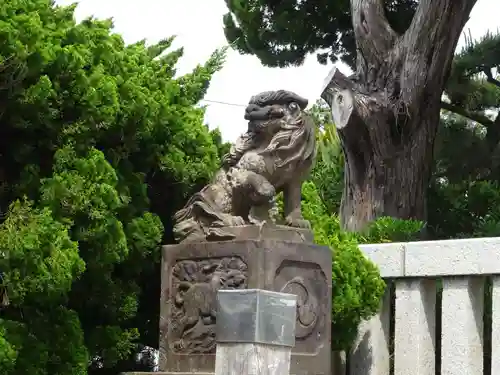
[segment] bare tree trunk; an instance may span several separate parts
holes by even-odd
[[[397,35],[386,21],[383,0],[351,0],[352,18],[357,45],[357,71],[352,77],[346,77],[335,68],[328,78],[322,97],[329,103],[345,155],[345,184],[340,214],[343,227],[348,230],[359,231],[371,221],[381,216],[426,219],[426,193],[433,158],[433,146],[439,120],[441,97],[449,71],[458,39],[476,0],[421,0],[411,24],[404,35]]]

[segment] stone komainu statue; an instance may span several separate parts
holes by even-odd
[[[301,186],[311,170],[316,152],[314,123],[303,111],[307,105],[307,100],[289,91],[280,90],[264,92],[252,97],[246,109],[244,118],[248,121],[248,130],[232,146],[228,154],[223,157],[222,167],[215,175],[211,183],[190,198],[183,209],[179,210],[174,216],[174,233],[178,242],[224,239],[229,239],[235,237],[223,228],[267,222],[275,222],[276,205],[275,198],[277,193],[283,192],[285,224],[292,227],[309,228],[309,222],[303,219],[301,211]]]

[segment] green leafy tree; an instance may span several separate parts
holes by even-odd
[[[499,192],[500,150],[500,83],[494,73],[494,69],[500,67],[500,34],[488,33],[477,41],[473,41],[469,38],[464,49],[456,55],[445,93],[447,98],[443,103],[444,111],[436,139],[435,152],[435,166],[429,187],[428,218],[429,235],[434,238],[448,238],[482,236],[489,235],[494,236],[500,234]]]
[[[332,118],[330,110],[324,101],[318,100],[308,111],[319,130],[316,134],[317,138],[317,157],[310,178],[317,188],[322,201],[329,213],[339,213],[344,185],[344,159],[340,141],[334,124]]]
[[[348,78],[338,71],[333,75],[329,91],[323,97],[333,109],[346,164],[344,193],[340,208],[342,226],[351,231],[361,230],[378,217],[385,216],[425,220],[426,212],[427,186],[431,177],[432,157],[441,106],[441,95],[444,89],[460,34],[476,1],[472,0],[427,0],[413,1],[353,0],[349,1],[299,0],[276,1],[272,0],[226,0],[230,12],[224,16],[224,27],[227,38],[240,52],[254,54],[266,65],[279,66],[302,63],[307,53],[318,52],[320,63],[339,55],[353,68],[354,74]]]
[[[156,346],[158,341],[159,245],[172,240],[171,216],[190,193],[206,182],[218,165],[220,139],[202,123],[204,110],[196,105],[206,92],[213,73],[222,66],[224,51],[218,51],[205,63],[186,75],[174,79],[175,66],[183,50],[168,51],[173,39],[169,38],[149,47],[143,41],[127,46],[120,36],[112,33],[112,21],[89,18],[78,24],[73,18],[74,7],[58,7],[50,0],[13,0],[0,4],[0,209],[2,213],[0,228],[0,269],[12,303],[0,312],[0,374],[73,375],[86,374],[92,362],[115,371],[130,370],[119,366],[129,358],[138,343]]]
[[[230,12],[223,17],[225,36],[243,54],[255,54],[265,65],[282,67],[290,65],[298,65],[302,64],[307,54],[316,52],[319,63],[336,62],[340,58],[354,68],[356,59],[356,43],[352,25],[351,3],[347,0],[336,1],[320,0],[309,0],[305,1],[289,0],[282,1],[262,0],[241,1],[237,0],[225,0]],[[397,33],[403,33],[410,23],[414,14],[418,1],[412,0],[397,0],[388,2],[385,9],[388,21]]]
[[[384,292],[385,285],[380,276],[377,267],[363,256],[357,245],[356,236],[342,232],[337,215],[329,214],[319,195],[316,187],[313,183],[309,182],[303,185],[303,213],[305,218],[311,221],[316,243],[328,246],[332,249],[334,258],[332,268],[332,348],[338,350],[348,348],[355,336],[359,322],[363,319],[368,318],[378,311],[381,298]]]

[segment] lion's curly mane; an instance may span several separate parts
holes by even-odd
[[[299,168],[303,165],[312,163],[315,156],[315,127],[311,118],[303,112],[309,101],[291,92],[283,90],[277,91],[268,91],[252,97],[249,103],[264,106],[275,104],[287,105],[291,102],[296,102],[300,107],[302,111],[294,118],[293,122],[287,121],[281,121],[281,129],[274,135],[266,148],[258,153],[262,155],[272,155],[281,161],[276,164],[277,169],[285,168],[292,163],[296,164],[293,168]],[[241,137],[239,142],[232,147],[229,155],[235,164],[247,151],[255,149],[259,144],[259,134],[253,131],[249,130]]]

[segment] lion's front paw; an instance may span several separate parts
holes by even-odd
[[[246,224],[245,220],[240,216],[232,216],[230,220],[230,226],[242,226]]]
[[[301,217],[292,217],[290,216],[285,219],[286,225],[297,228],[310,229],[311,229],[311,225],[309,221]]]
[[[235,216],[228,214],[227,214],[223,216],[221,220],[216,221],[212,223],[212,226],[217,228],[235,226],[242,226],[246,224],[245,220],[240,216]]]

